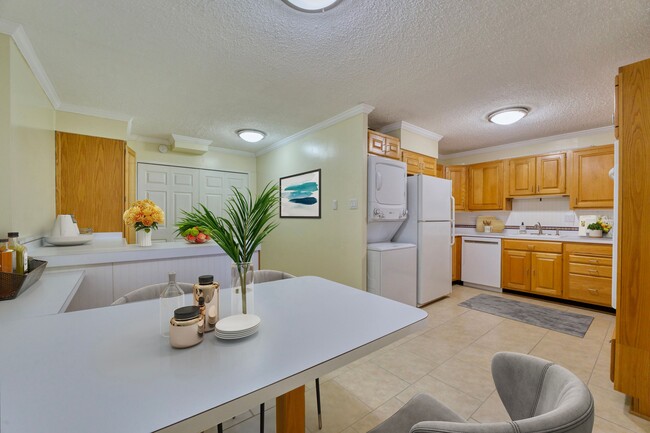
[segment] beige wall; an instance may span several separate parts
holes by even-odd
[[[315,132],[257,158],[258,190],[270,181],[278,182],[281,177],[321,168],[321,219],[280,219],[280,226],[262,243],[261,268],[282,270],[297,275],[315,275],[365,290],[366,280],[366,269],[367,155],[366,151],[367,115],[361,114],[324,129]],[[348,204],[350,199],[358,200],[358,209],[350,210]],[[338,210],[332,210],[332,200],[338,200]]]
[[[535,140],[535,144],[523,144],[515,147],[490,151],[487,149],[483,152],[476,154],[452,156],[451,158],[441,155],[439,162],[445,165],[456,165],[469,164],[530,155],[546,153],[564,150],[568,150],[614,143],[614,134],[613,127],[611,131],[590,133],[569,138],[564,138],[554,139],[550,137],[548,141],[542,140]]]
[[[57,131],[100,137],[122,140],[126,140],[127,134],[128,122],[124,121],[109,119],[86,115],[62,111],[56,111],[56,121],[55,126]]]
[[[12,216],[11,199],[12,195],[11,172],[10,113],[10,50],[11,38],[3,34],[0,34],[0,237],[5,237],[6,233],[11,229]]]
[[[387,133],[387,134],[395,137],[400,138],[400,144],[401,148],[436,158],[438,158],[438,142],[432,139],[405,129],[398,129]]]
[[[188,167],[219,170],[249,173],[249,186],[252,192],[255,193],[257,184],[256,177],[256,160],[253,155],[249,156],[237,154],[228,153],[216,150],[211,150],[202,155],[195,155],[169,151],[166,153],[160,153],[158,149],[160,145],[153,143],[148,143],[140,141],[128,141],[127,145],[136,152],[136,162],[156,163]]]
[[[3,48],[0,54],[4,65],[9,65],[9,83],[0,76],[0,84],[2,88],[2,105],[6,104],[6,91],[8,83],[9,109],[9,140],[3,143],[2,155],[8,155],[9,167],[3,167],[2,206],[9,206],[9,213],[3,213],[0,222],[0,235],[10,230],[19,231],[22,237],[40,235],[50,230],[55,216],[55,199],[54,110],[46,95],[13,41],[4,35],[1,40]]]

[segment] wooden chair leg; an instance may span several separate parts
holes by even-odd
[[[322,423],[321,406],[320,391],[320,387],[319,378],[316,378],[315,382],[316,388],[317,408],[318,418],[319,430],[322,429]]]

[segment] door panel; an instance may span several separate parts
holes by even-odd
[[[525,251],[509,250],[503,250],[502,259],[502,287],[515,290],[530,291],[530,280],[531,254]]]
[[[511,196],[528,195],[535,193],[535,183],[536,179],[535,170],[535,157],[529,158],[522,158],[511,160],[509,162],[509,192]]]
[[[562,255],[553,253],[532,253],[532,260],[531,291],[537,293],[547,295],[558,296],[562,296]]]
[[[449,221],[452,219],[451,198],[451,182],[448,180],[422,175],[417,177],[418,179],[420,205],[418,211],[418,220],[423,221]]]
[[[537,157],[537,193],[542,194],[562,194],[566,193],[566,153],[542,156]]]
[[[451,293],[451,233],[449,223],[445,222],[426,222],[418,224],[418,304],[421,305]]]

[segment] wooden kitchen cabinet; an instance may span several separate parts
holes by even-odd
[[[565,297],[572,300],[611,307],[612,269],[612,245],[577,243],[565,243],[564,262],[565,273],[564,277],[566,290]]]
[[[501,210],[505,209],[504,190],[504,161],[493,161],[468,166],[468,210]]]
[[[605,145],[581,150],[577,150],[572,153],[571,188],[571,199],[570,204],[572,208],[613,208],[614,194],[614,186],[613,179],[609,177],[609,170],[614,167],[614,145]]]
[[[445,178],[452,181],[452,195],[455,201],[455,211],[467,211],[467,166],[447,166],[445,169]]]
[[[455,241],[452,247],[452,282],[461,280],[462,250],[462,236],[455,236]]]
[[[429,156],[403,149],[401,152],[402,154],[402,161],[406,163],[407,167],[407,174],[422,174],[430,176],[437,176],[437,159]]]
[[[650,240],[647,217],[650,213],[650,184],[647,171],[650,166],[650,82],[650,58],[642,61],[619,68],[616,117],[619,143],[619,167],[618,222],[617,280],[614,389],[631,396],[630,412],[649,418],[650,414],[650,326],[650,281],[648,247]]]
[[[436,166],[436,177],[441,178],[445,178],[445,166],[439,163],[437,163]]]
[[[552,154],[512,159],[508,161],[508,174],[509,196],[515,196],[546,195],[560,195],[566,193],[566,153]]]
[[[80,228],[91,228],[96,232],[125,232],[122,216],[126,206],[126,192],[135,187],[135,153],[127,154],[126,141],[75,134],[57,131],[55,137],[55,154],[56,214],[74,214]]]
[[[388,158],[400,160],[401,156],[400,140],[398,138],[394,137],[374,131],[368,129],[368,153]]]
[[[502,288],[523,291],[549,296],[562,297],[562,242],[548,242],[517,240],[503,240],[502,249]]]

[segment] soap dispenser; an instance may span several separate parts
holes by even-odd
[[[524,223],[525,222],[522,222],[519,229],[519,233],[522,234],[526,234],[526,227]]]

